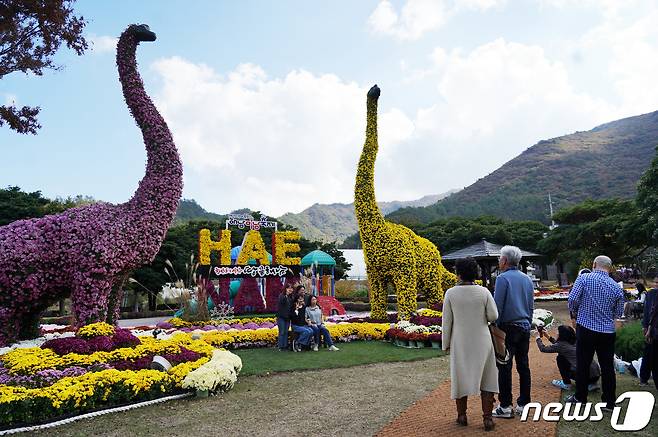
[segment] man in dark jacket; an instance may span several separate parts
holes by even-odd
[[[646,335],[648,329],[651,311],[656,300],[656,296],[658,293],[658,276],[654,280],[654,287],[646,292],[643,313],[642,325],[644,334]],[[640,385],[648,385],[648,382],[651,375],[652,359],[652,352],[653,346],[651,342],[646,342],[642,359],[639,377],[640,379]]]
[[[280,294],[278,298],[277,323],[278,331],[278,347],[280,351],[284,351],[288,350],[288,333],[290,326],[290,315],[292,303],[293,286],[288,283],[285,288],[285,292]]]
[[[651,343],[651,371],[653,374],[653,383],[656,384],[656,388],[658,388],[658,298],[654,297],[654,302],[649,315],[649,323],[647,326],[645,337],[647,339],[647,343]],[[645,300],[645,305],[647,305]]]

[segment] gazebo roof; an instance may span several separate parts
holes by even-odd
[[[332,266],[336,265],[336,261],[328,254],[320,250],[314,250],[302,258],[301,263],[302,266],[310,266],[316,264],[322,266]]]
[[[479,242],[464,248],[442,255],[442,261],[455,261],[461,258],[471,257],[477,260],[494,259],[498,258],[500,255],[500,249],[504,246],[488,242],[484,239]],[[543,255],[521,249],[523,258],[539,258]]]

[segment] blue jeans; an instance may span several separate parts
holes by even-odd
[[[278,349],[288,349],[288,333],[290,325],[290,320],[287,320],[277,316],[278,338]]]
[[[313,334],[315,338],[315,342],[317,345],[321,345],[320,339],[320,335],[324,336],[325,346],[329,347],[333,345],[333,342],[330,334],[327,329],[324,325],[310,325],[311,329],[313,330]]]
[[[313,336],[313,331],[310,326],[299,326],[293,324],[292,327],[293,331],[299,334],[298,341],[301,345],[306,346],[310,345],[312,334]]]

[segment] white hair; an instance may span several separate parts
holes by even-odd
[[[612,267],[612,259],[607,256],[603,255],[599,255],[594,259],[594,263],[595,267],[596,267],[608,270]]]
[[[518,265],[522,257],[522,252],[518,247],[514,246],[506,245],[501,248],[501,257],[505,257],[509,265],[514,266]]]

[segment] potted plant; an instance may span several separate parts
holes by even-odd
[[[428,336],[428,339],[431,343],[431,347],[436,349],[440,349],[441,347],[442,335],[439,333],[433,333]]]
[[[410,345],[410,335],[405,332],[401,330],[399,330],[398,337],[399,343],[398,345],[402,347],[409,347]]]
[[[425,341],[427,337],[425,334],[419,333],[415,333],[417,334],[413,334],[413,339],[416,348],[424,348],[425,346]]]

